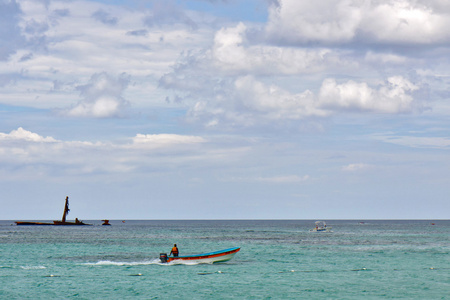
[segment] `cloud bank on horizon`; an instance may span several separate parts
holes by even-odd
[[[103,207],[110,218],[448,218],[443,207],[450,208],[446,200],[449,191],[450,37],[450,4],[437,0],[384,0],[315,2],[290,0],[212,1],[156,1],[0,0],[0,175],[4,193],[0,204],[9,208],[0,218],[20,217],[25,202],[31,209],[25,216],[33,219],[36,211],[46,214],[54,202],[47,197],[57,194],[75,196],[91,218],[101,217],[95,208]],[[152,209],[161,202],[174,204],[174,208],[161,211]]]

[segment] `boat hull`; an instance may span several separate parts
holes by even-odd
[[[55,225],[52,223],[36,222],[28,222],[22,221],[18,221],[14,223],[16,223],[16,225],[26,226],[41,225]]]
[[[326,229],[322,228],[316,229],[316,228],[309,230],[312,232],[332,232],[331,230],[331,226],[330,228],[326,228]]]
[[[177,263],[177,262],[184,263],[188,262],[191,263],[202,263],[209,264],[223,262],[228,261],[232,259],[236,253],[240,251],[240,247],[234,247],[236,248],[231,248],[214,252],[200,254],[188,256],[168,257],[166,262],[170,262]]]
[[[50,226],[48,225],[65,226],[74,226],[89,225],[91,224],[86,224],[81,221],[75,222],[67,222],[57,221],[53,221],[53,223],[37,222],[30,222],[22,221],[18,221],[17,220],[16,225],[23,226],[40,226],[45,225]]]
[[[91,224],[86,224],[81,221],[75,222],[66,222],[58,221],[54,221],[54,225],[71,226],[76,226],[89,225]]]

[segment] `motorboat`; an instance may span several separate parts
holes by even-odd
[[[323,221],[316,221],[315,224],[315,228],[314,228],[309,231],[314,232],[331,232],[332,227],[327,226],[325,222]]]
[[[175,263],[179,262],[182,263],[186,262],[193,263],[204,263],[209,264],[228,261],[232,259],[236,253],[240,251],[240,247],[234,247],[218,251],[206,253],[190,255],[182,256],[169,256],[165,253],[160,253],[160,259],[162,263],[168,263],[172,262]]]

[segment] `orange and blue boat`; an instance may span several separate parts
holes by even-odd
[[[181,263],[204,263],[209,264],[223,262],[228,261],[232,259],[236,253],[240,251],[240,247],[234,247],[218,251],[206,253],[192,255],[180,256],[169,256],[165,253],[160,253],[160,259],[162,263],[167,263],[171,262],[176,263],[180,262]]]

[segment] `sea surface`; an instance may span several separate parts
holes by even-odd
[[[113,220],[110,226],[101,226],[101,221],[83,221],[94,226],[16,226],[13,221],[0,221],[0,299],[450,299],[450,220],[325,220],[333,232],[310,232],[316,220],[192,220],[188,221],[152,220]],[[218,264],[160,264],[159,253],[169,253],[174,243],[178,245],[181,255],[209,252],[237,246],[242,248],[231,261]]]

